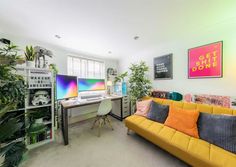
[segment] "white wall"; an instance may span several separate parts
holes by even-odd
[[[67,57],[68,55],[79,56],[90,58],[99,59],[104,61],[106,69],[110,67],[118,69],[118,60],[110,59],[105,58],[94,55],[91,55],[82,53],[74,52],[65,48],[63,48],[49,44],[45,43],[30,39],[27,39],[23,37],[6,34],[1,34],[0,32],[0,38],[5,38],[11,40],[15,45],[19,46],[20,49],[24,50],[26,45],[31,45],[36,46],[38,45],[46,48],[52,51],[54,56],[53,57],[50,61],[56,64],[59,70],[59,73],[62,74],[67,74]]]
[[[160,90],[173,91],[177,91],[184,94],[189,93],[201,93],[217,95],[223,95],[236,96],[236,20],[232,18],[232,20],[214,25],[210,27],[204,27],[200,30],[196,31],[191,34],[185,34],[181,39],[175,40],[148,48],[142,52],[135,55],[130,55],[125,59],[120,59],[119,64],[119,68],[120,72],[127,71],[131,63],[137,62],[141,60],[146,61],[150,68],[149,77],[151,78],[152,82],[154,88]],[[199,79],[187,79],[187,49],[218,41],[223,40],[223,78]],[[173,80],[153,80],[153,58],[164,55],[169,53],[173,53]]]

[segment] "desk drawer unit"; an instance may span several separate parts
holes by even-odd
[[[122,107],[123,111],[123,118],[124,118],[130,115],[130,106],[129,97],[127,96],[123,96],[122,106],[123,108]]]

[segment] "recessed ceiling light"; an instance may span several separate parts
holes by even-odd
[[[61,39],[61,36],[57,35],[55,35],[55,38],[60,39]]]
[[[134,36],[134,40],[138,40],[139,38],[139,36]]]
[[[108,54],[111,54],[113,52],[109,51],[108,50]]]

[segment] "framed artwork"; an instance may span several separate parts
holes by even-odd
[[[219,78],[223,77],[223,41],[218,41],[220,42],[217,42],[201,46],[189,49],[188,52],[188,78],[190,79],[203,78]]]
[[[154,79],[173,79],[173,55],[172,53],[170,54],[158,57],[155,57],[154,60]]]

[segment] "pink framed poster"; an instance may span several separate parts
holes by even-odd
[[[217,42],[201,46],[189,49],[188,52],[188,77],[189,79],[202,78],[218,78],[223,77],[223,41],[218,41],[220,42]]]

